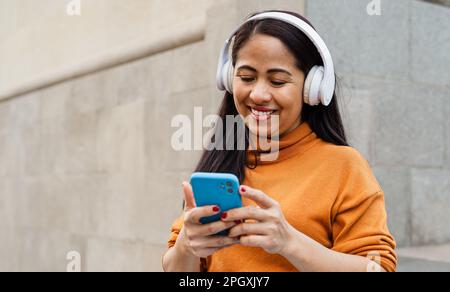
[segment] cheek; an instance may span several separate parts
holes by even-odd
[[[301,110],[303,103],[303,97],[301,93],[296,89],[294,90],[292,89],[285,92],[282,92],[280,96],[283,98],[278,98],[277,101],[278,105],[282,108],[283,112],[288,113],[296,113],[298,114]]]
[[[290,98],[280,99],[278,103],[282,109],[280,113],[280,123],[283,124],[289,124],[294,122],[298,119],[300,118],[301,113],[303,105],[303,97],[297,94],[296,93],[295,98]]]
[[[242,89],[238,87],[234,87],[233,92],[233,96],[236,107],[239,113],[241,114],[245,113],[246,107],[245,102],[246,96],[249,96]]]

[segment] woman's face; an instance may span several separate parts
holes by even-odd
[[[267,132],[267,136],[277,135],[282,136],[297,128],[301,123],[300,119],[303,102],[303,88],[305,76],[303,72],[297,68],[295,57],[279,39],[264,34],[254,34],[238,52],[233,83],[233,89],[234,101],[239,114],[245,118],[246,124],[252,134],[259,135]],[[278,117],[278,125],[275,125],[276,117]],[[269,130],[262,130],[262,125]]]

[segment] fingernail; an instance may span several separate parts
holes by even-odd
[[[213,207],[213,212],[219,212],[220,210],[220,208],[216,206]]]
[[[241,191],[244,192],[246,191],[244,187],[241,187]]]
[[[226,219],[228,214],[225,212],[226,213],[222,213],[221,217],[222,219]]]

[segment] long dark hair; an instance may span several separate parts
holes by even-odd
[[[291,52],[295,57],[297,61],[297,67],[304,72],[309,72],[314,65],[323,65],[322,59],[315,46],[309,38],[297,28],[285,22],[274,19],[263,19],[244,23],[236,34],[232,50],[233,65],[235,65],[239,51],[254,34],[262,34],[278,38]],[[324,141],[338,145],[348,146],[344,128],[338,106],[335,92],[332,101],[329,106],[317,105],[319,106],[311,106],[304,104],[301,115],[301,121],[308,123],[316,135]],[[245,150],[205,150],[195,170],[197,172],[223,172],[236,174],[241,184],[244,180],[245,176],[245,167],[253,168],[257,165],[247,165],[247,151]],[[226,92],[219,110],[218,114],[224,125],[228,114],[235,116],[239,115],[235,105],[233,95]],[[226,132],[218,133],[216,131],[216,136],[221,135],[220,139],[225,143],[229,139],[235,139],[232,141],[237,141],[237,131],[234,131],[234,137],[226,137]],[[295,16],[309,23],[310,22],[299,14],[287,11],[275,10],[270,11],[284,12]],[[247,150],[249,144],[249,135],[248,128],[245,126],[245,146]],[[250,15],[251,17],[261,12]]]

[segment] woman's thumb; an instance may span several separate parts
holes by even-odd
[[[184,196],[185,204],[184,209],[187,210],[192,209],[196,207],[195,201],[191,185],[187,182],[183,182],[182,184]]]

